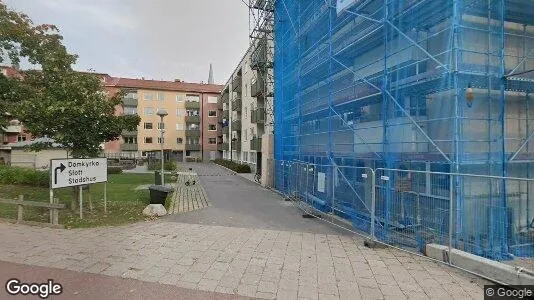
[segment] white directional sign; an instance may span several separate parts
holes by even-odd
[[[107,158],[95,158],[93,159],[55,159],[51,160],[50,167],[51,189],[90,184],[107,181]]]

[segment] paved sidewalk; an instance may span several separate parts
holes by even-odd
[[[175,189],[168,212],[170,214],[179,214],[201,209],[211,205],[204,189],[196,173],[191,173],[179,172],[176,183],[175,183],[173,188]]]
[[[239,297],[232,295],[181,288],[176,286],[147,282],[131,279],[126,279],[103,275],[70,271],[53,268],[30,266],[26,265],[2,262],[0,260],[0,282],[3,284],[12,278],[16,278],[26,283],[46,283],[48,279],[53,279],[55,283],[61,284],[63,288],[63,292],[58,296],[52,296],[48,299],[65,299],[69,300],[80,299],[132,300],[153,299],[169,300],[182,299],[201,299],[220,300],[249,299],[244,297]],[[0,299],[40,299],[36,296],[21,296],[15,297],[8,294],[3,287],[0,291]]]
[[[0,223],[0,261],[19,263],[113,276],[174,285],[178,287],[269,299],[396,299],[483,299],[481,281],[467,274],[407,253],[392,249],[369,249],[364,247],[361,239],[344,236],[270,230],[238,228],[178,223],[161,220],[152,222],[142,222],[121,227],[67,230],[58,230]]]

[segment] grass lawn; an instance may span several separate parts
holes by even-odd
[[[87,227],[118,225],[143,220],[142,211],[149,202],[149,190],[133,190],[138,186],[144,184],[154,184],[154,174],[109,174],[107,188],[107,214],[104,214],[104,183],[92,184],[89,191],[83,191],[83,219],[79,219],[79,211],[70,209],[73,196],[73,188],[54,189],[54,196],[59,199],[59,203],[64,203],[68,207],[59,211],[59,223],[68,228]],[[24,195],[24,199],[30,201],[36,201],[49,202],[49,189],[45,188],[16,185],[0,185],[0,198],[9,199],[18,199],[18,195]],[[45,208],[25,207],[23,219],[27,221],[49,222],[49,210]],[[17,206],[0,204],[0,218],[16,219],[17,213]],[[89,197],[91,197],[93,205],[93,211],[89,211]],[[166,175],[166,182],[170,182],[170,175]]]

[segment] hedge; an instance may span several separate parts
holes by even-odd
[[[108,174],[121,174],[123,172],[123,168],[119,166],[108,166],[107,171]]]
[[[49,187],[50,179],[49,172],[20,167],[4,166],[0,166],[0,183],[4,184],[23,185],[41,187]]]
[[[176,170],[177,166],[175,162],[173,161],[165,161],[164,164],[164,170],[169,171],[171,171]],[[148,170],[152,171],[161,169],[161,162],[155,162],[157,163],[152,163],[148,164]]]
[[[220,165],[230,169],[238,173],[251,173],[251,167],[245,164],[240,164],[229,160],[221,159],[214,159],[213,162]]]

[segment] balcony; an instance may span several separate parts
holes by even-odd
[[[219,110],[223,110],[224,106],[222,101],[220,97],[219,97],[218,101],[217,106]]]
[[[241,111],[242,105],[242,99],[239,97],[238,97],[232,100],[232,111]]]
[[[136,107],[138,106],[138,99],[136,98],[130,97],[126,97],[122,99],[123,106]]]
[[[185,116],[185,122],[188,123],[200,123],[200,116]]]
[[[131,131],[123,130],[121,134],[124,137],[137,137],[138,131]]]
[[[185,104],[185,108],[188,109],[200,109],[200,102],[192,101],[186,101]]]
[[[220,143],[222,144],[218,144],[217,147],[218,151],[228,151],[229,149],[229,144],[227,143]]]
[[[236,120],[232,121],[232,130],[235,131],[241,131],[241,120]]]
[[[254,138],[250,140],[250,148],[251,150],[261,152],[262,146],[262,138],[254,137]]]
[[[242,77],[240,76],[236,76],[232,81],[232,91],[239,92],[240,94],[241,90],[242,82]]]
[[[251,88],[251,96],[253,97],[257,97],[263,94],[264,92],[265,86],[264,81],[265,80],[260,77],[259,77],[252,83]]]
[[[122,151],[138,151],[138,144],[137,144],[124,143],[120,145],[121,152]]]
[[[229,112],[230,111],[226,110],[222,112],[222,115],[223,119],[229,120]]]
[[[236,140],[231,142],[232,150],[239,151],[241,151],[241,142],[240,140]]]
[[[222,133],[224,134],[228,134],[229,132],[229,128],[230,127],[226,126],[222,128]]]
[[[269,47],[267,39],[264,37],[258,41],[258,43],[256,47],[251,55],[251,62],[250,66],[252,70],[263,70],[272,68],[273,64],[271,52],[272,51]]]
[[[198,151],[202,150],[201,149],[201,145],[199,144],[185,144],[185,150]]]
[[[221,102],[224,103],[229,103],[229,94],[225,89],[225,91],[221,97]]]
[[[263,107],[259,107],[255,109],[251,109],[251,123],[264,124],[265,122],[265,110]]]
[[[223,123],[223,120],[224,118],[222,114],[219,114],[217,118],[219,123]]]
[[[185,132],[185,136],[188,137],[200,137],[201,133],[200,134],[200,130],[196,129],[187,129]]]

